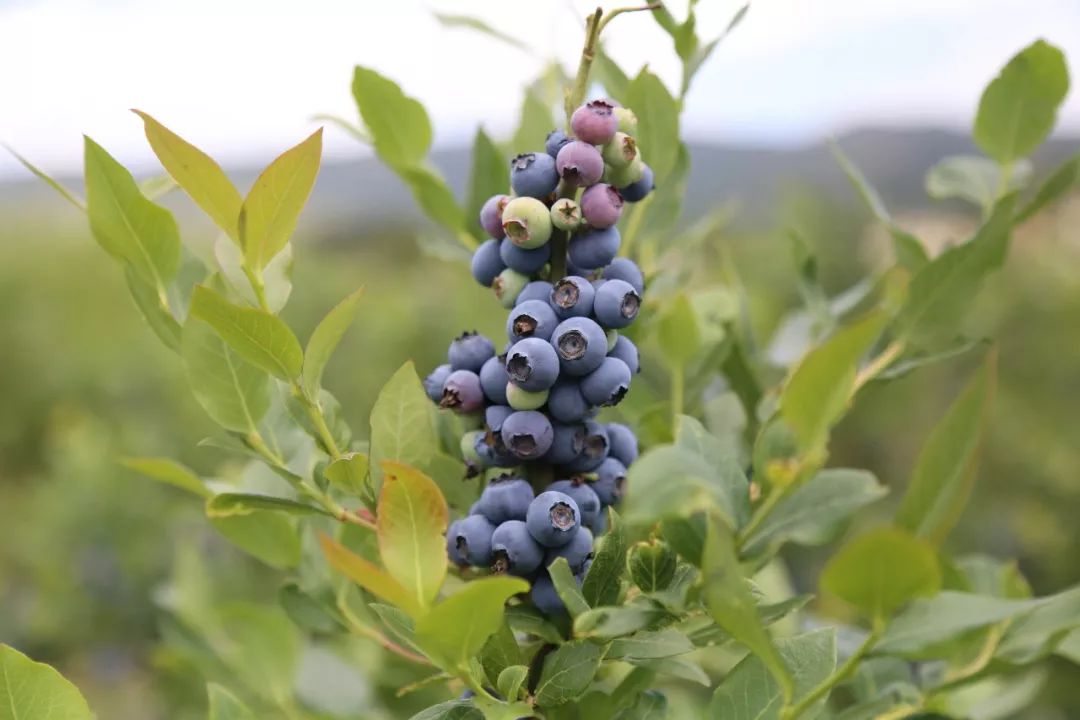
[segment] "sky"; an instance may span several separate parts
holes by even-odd
[[[357,118],[349,88],[353,65],[367,65],[392,78],[427,106],[436,130],[436,146],[467,144],[478,122],[496,134],[509,134],[517,119],[522,88],[552,56],[573,69],[582,41],[581,16],[596,4],[580,0],[243,0],[0,0],[0,139],[52,174],[79,173],[83,133],[89,135],[136,171],[151,172],[157,167],[131,107],[145,110],[227,166],[262,165],[312,131],[316,112]],[[684,134],[695,140],[787,146],[804,144],[860,126],[936,126],[969,129],[981,89],[1013,53],[1040,36],[1061,47],[1069,54],[1073,77],[1080,76],[1080,0],[754,0],[748,15],[700,73],[686,103]],[[629,71],[647,64],[673,87],[680,71],[669,40],[645,13],[621,16],[605,33],[608,52]],[[520,40],[520,50],[466,30],[444,28],[432,17],[434,11],[475,15]],[[707,39],[719,33],[744,0],[700,0],[698,28]],[[369,151],[338,129],[326,135],[326,155],[344,160]],[[1061,111],[1060,129],[1080,133],[1080,88],[1075,88]],[[25,177],[25,171],[0,150],[0,179]],[[685,0],[668,2],[677,17],[685,12]],[[628,0],[601,3],[610,9]]]

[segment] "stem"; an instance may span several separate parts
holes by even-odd
[[[265,292],[265,285],[260,271],[251,269],[245,262],[242,267],[261,309],[271,313]]]
[[[349,609],[340,595],[337,602],[338,609],[353,632],[373,640],[385,649],[415,663],[427,666],[431,665],[430,661],[425,657],[409,650],[391,640],[376,629],[368,625],[361,620]]]
[[[586,36],[573,86],[567,95],[565,103],[566,118],[568,123],[574,110],[581,105],[587,92],[588,80],[592,64],[595,58],[596,47],[599,36],[599,31],[602,25],[603,12],[601,8],[597,8],[595,12],[587,18],[585,32]]]
[[[607,14],[600,23],[598,30],[598,34],[603,31],[607,24],[617,16],[624,13],[643,11],[649,11],[659,9],[663,7],[663,2],[654,2],[643,6],[625,7],[614,9]]]
[[[671,375],[671,397],[673,426],[677,426],[678,422],[678,417],[683,414],[685,399],[685,372],[683,367],[680,365],[672,368]]]
[[[826,696],[837,685],[842,682],[853,673],[861,660],[873,647],[880,638],[883,630],[879,623],[875,623],[875,627],[860,646],[840,667],[803,697],[796,705],[785,708],[781,715],[781,720],[795,720],[819,700]]]
[[[894,341],[857,374],[851,394],[853,396],[866,384],[882,372],[904,351],[905,347],[903,341]]]
[[[786,496],[788,489],[795,484],[774,488],[765,498],[760,506],[740,533],[737,539],[737,545],[740,549],[745,543],[760,527],[782,499]]]

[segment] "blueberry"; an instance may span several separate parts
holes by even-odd
[[[617,132],[610,142],[605,145],[602,151],[603,161],[612,168],[618,170],[625,168],[631,164],[639,155],[635,139],[631,136],[623,132]]]
[[[438,366],[426,377],[423,383],[425,391],[431,400],[436,403],[440,402],[444,385],[446,380],[452,371],[451,365],[447,363]]]
[[[472,477],[479,474],[479,468],[483,468],[487,465],[486,461],[481,455],[477,448],[478,443],[482,440],[485,434],[481,429],[464,433],[462,436],[459,447],[462,458],[467,467],[466,477]]]
[[[572,140],[560,129],[553,129],[547,136],[545,144],[545,151],[553,158],[557,157],[558,153],[561,148]]]
[[[480,245],[474,253],[471,262],[471,271],[475,280],[483,286],[490,287],[498,275],[505,269],[506,265],[500,256],[500,240],[489,239]]]
[[[613,112],[618,122],[618,130],[629,135],[636,135],[638,120],[633,111],[628,108],[619,106],[615,108]]]
[[[520,462],[508,451],[502,441],[501,434],[490,432],[481,433],[475,441],[474,448],[476,454],[482,467],[495,467],[508,468],[516,465]]]
[[[591,318],[574,317],[563,321],[556,327],[551,339],[562,371],[571,376],[584,376],[600,366],[606,355],[606,336],[603,329]]]
[[[580,587],[582,585],[593,563],[593,558],[590,557],[584,561],[579,571],[573,576]],[[591,527],[589,532],[592,532]]]
[[[654,186],[654,177],[653,172],[648,165],[644,165],[639,179],[626,186],[620,188],[620,192],[623,198],[627,202],[637,202],[645,198],[652,190]]]
[[[532,392],[549,389],[555,382],[559,375],[560,365],[560,358],[552,344],[541,338],[529,337],[514,344],[507,355],[506,368],[511,382],[523,389]]]
[[[570,473],[585,473],[593,471],[597,468],[608,458],[610,445],[605,426],[593,420],[585,420],[586,434],[585,444],[582,454],[573,462],[565,466],[564,470]],[[600,500],[604,502],[603,495]]]
[[[531,391],[524,390],[513,383],[509,382],[506,387],[506,392],[509,406],[515,410],[537,410],[543,407],[547,403],[549,396],[549,390]]]
[[[543,562],[544,550],[529,533],[525,522],[517,519],[505,521],[495,528],[491,541],[493,561],[492,570],[497,573],[505,573],[521,576],[528,576],[539,568]]]
[[[545,244],[533,249],[525,249],[516,245],[507,238],[501,241],[499,248],[500,261],[507,267],[525,275],[533,275],[546,265],[550,261],[551,251],[551,244]]]
[[[474,412],[482,408],[484,403],[484,398],[480,383],[479,376],[474,372],[467,370],[455,370],[447,377],[439,404],[441,408],[454,410],[459,413],[467,413]]]
[[[526,522],[529,532],[535,540],[543,546],[549,548],[561,547],[572,541],[580,527],[580,511],[575,501],[564,493],[556,491],[545,491],[536,496],[529,505],[526,517]]]
[[[549,297],[549,303],[554,309],[557,316],[563,319],[571,317],[586,317],[592,313],[595,290],[592,284],[586,278],[578,276],[567,276],[555,283]]]
[[[583,451],[586,432],[583,423],[566,424],[560,423],[552,423],[553,429],[553,443],[543,458],[545,462],[556,465],[565,465],[572,462]]]
[[[607,508],[608,506],[601,504],[601,508],[592,522],[589,527],[595,538],[605,533],[608,527],[608,515]],[[585,565],[590,565],[592,561],[588,561]]]
[[[502,213],[503,227],[507,236],[514,244],[526,249],[534,249],[548,242],[552,229],[550,211],[542,201],[531,197],[516,197],[508,202]]]
[[[615,279],[603,280],[596,289],[593,312],[598,322],[605,327],[614,328],[622,328],[630,325],[636,317],[640,309],[641,299],[639,294],[631,284],[623,280]]]
[[[470,332],[466,331],[452,341],[448,351],[448,360],[452,370],[468,370],[477,374],[485,362],[495,355],[494,346],[490,340],[474,331]]]
[[[545,281],[532,281],[527,284],[518,296],[515,305],[523,303],[529,300],[539,300],[547,302],[552,289],[552,283]]]
[[[553,418],[564,423],[573,423],[582,421],[590,417],[591,408],[581,393],[579,383],[573,379],[565,378],[560,378],[550,390],[547,402],[549,412]]]
[[[506,386],[509,380],[505,367],[505,356],[494,356],[487,360],[481,368],[479,374],[482,390],[487,400],[498,405],[507,405]]]
[[[589,102],[575,110],[571,117],[571,128],[575,136],[580,140],[593,145],[603,145],[609,142],[614,136],[617,130],[619,122],[614,112],[615,104],[605,99],[598,99]]]
[[[496,528],[487,518],[479,514],[474,514],[453,523],[447,531],[447,547],[450,558],[459,565],[486,566],[490,565],[492,560],[492,535]]]
[[[553,308],[545,300],[528,300],[518,304],[510,313],[507,320],[507,333],[510,340],[516,342],[528,337],[532,337],[549,340],[559,321]]]
[[[593,537],[591,532],[587,527],[582,526],[571,541],[561,547],[548,549],[545,555],[544,565],[549,566],[559,557],[565,557],[572,572],[576,575],[581,572],[584,565],[593,555]]]
[[[493,433],[500,433],[502,428],[503,423],[515,410],[507,405],[491,405],[486,408],[484,412],[484,423],[486,428]]]
[[[605,407],[619,404],[629,390],[632,374],[627,364],[617,358],[606,357],[600,367],[584,377],[581,382],[581,391],[586,401],[593,405]]]
[[[529,282],[529,277],[511,269],[506,269],[497,276],[492,284],[496,296],[502,306],[508,309],[515,305],[520,294]]]
[[[525,196],[543,200],[554,192],[559,182],[559,176],[555,166],[555,161],[553,157],[545,153],[525,153],[515,156],[510,163],[510,183],[515,196]]]
[[[567,274],[570,275],[586,278],[591,280],[595,273],[595,269],[582,268],[574,264],[572,260],[568,256],[567,261]]]
[[[559,152],[556,161],[557,172],[566,184],[572,187],[586,187],[598,183],[604,174],[604,163],[600,152],[593,146],[585,142],[575,141],[566,144]]]
[[[595,470],[598,479],[591,485],[603,505],[613,505],[617,503],[623,494],[627,470],[623,463],[612,457],[607,457]]]
[[[606,164],[603,177],[604,181],[621,189],[631,185],[639,181],[644,177],[646,166],[639,153],[636,157],[623,167],[616,167]]]
[[[534,410],[517,411],[504,421],[501,432],[503,441],[510,452],[520,459],[527,460],[537,459],[544,455],[551,447],[553,440],[553,428],[550,421],[544,414]]]
[[[638,441],[636,435],[628,426],[618,423],[607,423],[605,427],[609,441],[609,456],[616,459],[628,467],[636,461],[639,453]]]
[[[565,605],[555,590],[554,585],[549,575],[545,572],[534,580],[531,589],[530,598],[536,608],[542,613],[549,616],[561,616],[567,613]]]
[[[578,506],[581,513],[581,521],[583,525],[590,525],[594,524],[596,517],[601,511],[601,504],[599,498],[591,486],[579,478],[560,480],[550,484],[545,490],[552,490],[564,493],[574,499]]]
[[[591,229],[575,235],[569,242],[568,255],[570,259],[576,266],[592,270],[608,265],[617,255],[621,243],[620,234],[615,227]]]
[[[607,228],[616,224],[620,217],[623,206],[623,199],[616,188],[607,184],[599,183],[586,189],[582,195],[580,204],[582,213],[587,223],[594,228]]]
[[[609,264],[603,268],[602,275],[603,279],[608,280],[615,279],[622,280],[630,284],[639,295],[643,295],[645,286],[643,273],[635,262],[628,258],[622,257],[617,257]]]
[[[582,221],[582,211],[580,206],[573,200],[569,198],[559,198],[552,206],[550,212],[553,226],[557,229],[565,231],[572,231],[577,229],[580,225]]]
[[[636,345],[630,340],[621,334],[616,340],[614,347],[609,352],[609,356],[617,358],[625,362],[633,374],[637,374],[640,370],[639,355]]]
[[[502,225],[502,213],[505,206],[510,199],[507,195],[500,194],[491,197],[484,204],[480,212],[480,223],[485,232],[494,239],[501,240],[505,235]]]
[[[478,511],[489,520],[492,524],[497,526],[509,520],[525,518],[529,507],[534,498],[534,494],[532,488],[527,481],[522,478],[511,475],[501,475],[489,483],[482,493],[478,501]]]

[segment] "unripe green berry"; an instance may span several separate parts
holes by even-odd
[[[526,391],[511,382],[507,384],[507,399],[509,406],[515,410],[536,410],[542,407],[546,404],[549,394],[548,390],[534,392]]]
[[[618,132],[612,140],[602,148],[602,156],[606,164],[616,171],[622,170],[628,167],[639,155],[635,139],[626,133]]]
[[[610,353],[614,348],[618,339],[619,335],[618,331],[614,329],[609,329],[606,331],[607,345],[607,352]]]
[[[504,308],[511,309],[516,305],[516,301],[520,293],[529,282],[528,276],[510,269],[506,269],[499,274],[492,283],[492,287],[498,300]]]
[[[634,584],[647,593],[665,589],[670,585],[675,573],[677,562],[676,554],[668,544],[661,540],[654,539],[648,542],[639,542],[631,547],[627,561],[629,573]]]
[[[555,228],[564,231],[574,231],[578,229],[582,221],[582,213],[580,207],[573,199],[567,198],[561,198],[554,203],[550,212],[552,223]]]
[[[535,249],[545,244],[550,238],[552,230],[552,220],[547,206],[540,200],[529,197],[518,197],[509,201],[503,211],[502,217],[504,230],[511,242],[524,249]]]
[[[634,135],[637,131],[638,120],[635,114],[630,108],[622,107],[616,107],[613,112],[618,122],[618,130],[623,133]]]
[[[483,430],[475,430],[463,434],[461,441],[460,447],[463,460],[467,463],[474,464],[480,464],[481,460],[479,455],[476,450],[476,445],[477,439],[485,434]]]
[[[622,168],[617,168],[610,165],[605,165],[604,181],[618,188],[622,188],[632,184],[640,180],[644,172],[644,164],[640,151],[629,164]]]

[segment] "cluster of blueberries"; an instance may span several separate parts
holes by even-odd
[[[621,402],[640,366],[635,344],[617,331],[630,325],[639,313],[645,278],[630,259],[616,257],[621,242],[616,224],[625,201],[641,201],[653,187],[652,173],[643,162],[632,135],[637,122],[632,112],[606,100],[593,100],[572,113],[572,138],[557,129],[548,135],[545,153],[524,153],[511,160],[510,180],[513,196],[495,195],[484,204],[479,222],[491,237],[476,250],[471,271],[478,282],[492,288],[509,313],[506,326],[509,343],[500,355],[492,341],[474,332],[465,332],[450,344],[447,363],[436,368],[425,380],[427,395],[444,409],[483,416],[483,428],[465,433],[461,451],[472,473],[504,469],[486,488],[468,516],[452,524],[447,533],[447,549],[454,562],[530,578],[534,605],[550,615],[564,610],[545,568],[558,557],[565,557],[580,583],[591,561],[594,535],[604,532],[608,507],[619,500],[628,467],[639,454],[636,435],[625,425],[595,421],[600,408]],[[555,232],[567,233],[565,278],[551,278],[552,237]],[[538,495],[528,479],[548,485]]]

